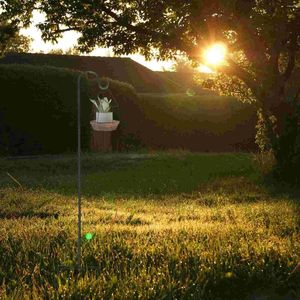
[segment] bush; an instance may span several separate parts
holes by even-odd
[[[296,110],[295,114],[291,114],[286,116],[283,130],[276,142],[274,146],[274,152],[276,159],[276,163],[274,171],[275,178],[294,184],[299,184],[300,182],[299,172],[300,168],[300,134],[299,119],[300,113]]]
[[[110,87],[108,91],[102,92],[100,96],[106,96],[113,99],[113,105],[118,106],[114,110],[114,118],[121,121],[118,131],[113,132],[113,149],[118,150],[135,150],[145,147],[153,149],[186,149],[194,151],[230,151],[253,150],[255,146],[254,142],[256,118],[255,110],[253,106],[241,103],[232,98],[215,96],[198,96],[190,97],[185,94],[158,95],[152,94],[143,94],[137,95],[134,88],[128,84],[109,79]],[[18,155],[47,153],[51,154],[77,150],[77,82],[78,72],[54,67],[22,65],[0,65],[0,87],[3,95],[0,105],[0,154]],[[90,148],[91,131],[89,122],[94,116],[93,106],[88,99],[91,95],[92,87],[83,79],[82,84],[82,145],[85,150]]]
[[[274,154],[272,150],[267,150],[269,151],[260,151],[252,154],[254,162],[255,162],[258,169],[262,176],[265,176],[263,177],[270,175],[274,168],[276,162],[275,159]]]
[[[147,94],[142,94],[140,97],[140,108],[143,112],[143,118],[140,122],[141,134],[141,140],[147,147],[165,149],[177,148],[195,151],[247,151],[256,149],[254,144],[256,117],[255,107],[249,104],[242,103],[233,98],[217,96],[188,96],[184,94],[163,95]]]
[[[27,65],[0,65],[0,88],[3,96],[0,105],[0,110],[1,114],[0,118],[0,153],[5,154],[16,155],[46,153],[56,153],[68,151],[72,151],[76,149],[77,141],[76,135],[77,129],[77,79],[79,72],[51,67],[35,67]],[[90,112],[90,107],[82,105],[82,141],[83,149],[87,148],[89,144],[90,132],[88,123]],[[82,102],[87,101],[87,86],[85,82],[82,83]]]
[[[257,131],[256,136],[256,144],[258,145],[260,152],[254,155],[254,159],[257,163],[262,175],[291,184],[299,184],[300,180],[298,174],[300,167],[300,129],[299,125],[300,115],[300,106],[292,104],[289,113],[285,114],[283,111],[282,113],[280,126],[278,126],[277,118],[273,115],[262,114],[262,110],[258,110],[258,122],[256,127]]]
[[[22,65],[0,65],[0,87],[3,96],[0,105],[0,153],[7,155],[41,154],[45,153],[52,154],[70,151],[76,151],[77,147],[77,80],[79,72],[54,67]],[[116,118],[120,119],[121,123],[117,138],[121,140],[126,140],[126,135],[135,136],[138,127],[135,121],[141,118],[136,104],[138,97],[133,88],[127,84],[116,81],[110,80],[110,88],[106,95],[111,96],[120,108],[115,113]],[[81,115],[82,121],[82,148],[87,150],[90,146],[91,131],[89,122],[92,116],[92,105],[89,101],[88,86],[87,81],[83,78],[81,87],[82,95]],[[121,149],[124,145],[117,144],[117,147]]]

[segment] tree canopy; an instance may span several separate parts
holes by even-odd
[[[30,45],[31,39],[19,33],[19,29],[15,22],[0,21],[0,55],[2,55],[8,52],[28,52],[30,48]]]
[[[179,53],[186,55],[192,59],[198,59],[201,54],[201,49],[214,42],[223,42],[228,46],[229,52],[227,63],[218,70],[236,82],[228,84],[234,86],[244,85],[250,97],[269,107],[280,102],[281,98],[287,95],[292,99],[299,97],[299,86],[286,90],[289,86],[294,85],[299,72],[299,50],[300,6],[297,0],[193,0],[189,1],[183,0],[68,0],[31,0],[27,1],[15,0],[1,0],[2,18],[9,19],[21,23],[25,26],[29,24],[32,11],[38,10],[46,14],[45,21],[39,24],[44,39],[55,41],[60,37],[63,32],[74,30],[82,34],[78,41],[80,50],[88,52],[97,47],[112,47],[115,54],[127,54],[139,52],[147,57],[156,56],[160,58],[170,58]]]

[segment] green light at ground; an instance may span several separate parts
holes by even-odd
[[[91,240],[93,238],[93,234],[91,233],[86,233],[88,234],[84,234],[86,235],[84,236],[86,240]]]
[[[186,92],[186,95],[191,97],[196,95],[196,92],[192,89],[188,88]]]

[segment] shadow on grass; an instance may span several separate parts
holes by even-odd
[[[300,188],[282,183],[270,178],[262,179],[250,155],[243,153],[211,154],[180,152],[172,153],[138,154],[85,154],[82,158],[82,192],[84,197],[99,197],[103,196],[108,199],[134,197],[161,196],[187,194],[200,191],[230,195],[235,198],[233,202],[254,202],[261,199],[263,193],[275,199],[283,196],[297,202],[300,198]],[[44,158],[10,160],[0,159],[2,175],[0,179],[0,187],[13,187],[17,185],[5,173],[11,173],[24,187],[32,189],[40,189],[68,196],[77,196],[77,161],[75,155],[65,155],[63,156],[52,156]]]
[[[226,154],[197,154],[180,152],[171,154],[162,153],[153,155],[141,154],[120,154],[84,155],[82,161],[82,185],[83,195],[87,197],[101,196],[122,197],[144,197],[148,195],[173,195],[197,191],[200,185],[219,178],[228,178],[243,177],[256,181],[258,176],[249,155],[236,153]],[[77,195],[77,167],[76,156],[67,156],[60,159],[39,159],[35,160],[1,161],[5,164],[3,169],[17,178],[22,185],[31,188],[40,188],[66,195]],[[12,182],[8,178],[0,180],[0,187],[13,186]]]
[[[4,213],[0,212],[0,219],[11,219],[30,218],[41,218],[39,219],[53,218],[58,219],[59,215],[59,213],[55,213],[37,212],[30,211],[26,212],[26,211],[24,212],[8,212]]]
[[[267,176],[262,182],[262,183],[264,187],[272,197],[275,197],[279,195],[283,195],[288,198],[296,200],[300,200],[300,186],[294,185],[289,184],[285,182],[277,180],[271,176]]]

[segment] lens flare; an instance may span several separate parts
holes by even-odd
[[[211,46],[205,50],[203,55],[205,64],[208,66],[216,66],[220,65],[224,63],[227,51],[226,46],[220,43],[219,43]]]
[[[86,233],[84,236],[86,240],[92,240],[93,236],[95,235],[91,233]]]
[[[189,88],[186,90],[186,95],[191,97],[196,95],[196,93],[193,89]]]

